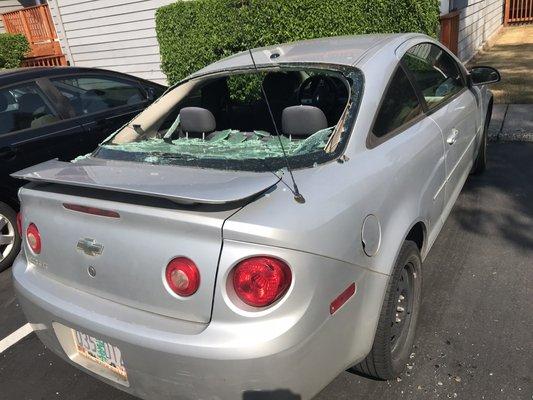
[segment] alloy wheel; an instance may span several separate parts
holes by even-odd
[[[2,261],[8,257],[11,253],[15,247],[16,236],[14,227],[10,220],[4,215],[0,214],[0,261]]]

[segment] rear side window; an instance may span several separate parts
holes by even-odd
[[[404,56],[402,60],[407,68],[412,74],[416,83],[421,91],[429,109],[434,108],[441,104],[464,88],[462,76],[459,67],[453,58],[441,48],[433,44],[428,43],[424,43],[412,47]]]
[[[373,130],[374,135],[378,137],[382,137],[394,131],[423,113],[422,108],[414,89],[402,68],[400,66],[396,71],[387,90],[377,115]]]
[[[31,128],[37,128],[45,126],[61,120],[52,109],[47,100],[35,83],[26,84],[18,86],[14,86],[0,90],[0,135]]]
[[[51,80],[55,87],[69,100],[77,115],[83,115],[95,113],[127,105],[134,105],[142,102],[146,100],[146,96],[140,87],[132,83],[118,79],[107,77],[69,77]]]

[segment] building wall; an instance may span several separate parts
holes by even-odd
[[[468,0],[468,6],[461,10],[459,29],[459,47],[458,45],[459,57],[463,60],[469,60],[483,45],[492,35],[496,33],[503,23],[504,13],[504,0]]]
[[[470,60],[475,54],[491,36],[495,34],[503,23],[504,11],[504,0],[456,0],[457,7],[460,11],[459,31],[458,55],[461,60],[466,61]],[[453,0],[450,5],[450,12],[454,7]]]
[[[443,15],[448,13],[449,12],[450,0],[440,0],[439,4],[440,14]]]
[[[155,10],[176,0],[54,0],[48,2],[63,51],[70,63],[77,66],[105,68],[131,74],[146,79],[165,84],[167,79],[160,69],[160,54],[155,29]]]
[[[1,14],[12,11],[22,8],[22,7],[21,3],[17,0],[0,0],[0,14]],[[5,29],[2,22],[2,20],[0,17],[0,33],[4,33]]]

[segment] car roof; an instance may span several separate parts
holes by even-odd
[[[12,69],[0,70],[0,85],[4,85],[14,83],[18,81],[22,81],[41,78],[50,76],[63,75],[94,73],[102,74],[103,73],[136,80],[148,82],[144,79],[114,71],[96,68],[78,67],[72,67],[67,66],[63,67],[28,67]],[[150,84],[157,85],[157,83],[149,82]]]
[[[310,64],[331,64],[345,66],[355,66],[362,60],[371,56],[384,47],[389,47],[392,54],[401,43],[415,37],[428,37],[417,33],[397,33],[393,34],[374,34],[331,37],[307,40],[253,49],[251,50],[257,67],[273,66],[277,64],[291,64],[295,63]],[[248,50],[213,63],[193,74],[194,76],[226,70],[240,68],[254,67]]]

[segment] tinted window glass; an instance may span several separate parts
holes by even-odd
[[[15,86],[0,90],[0,134],[5,134],[20,130],[31,128],[38,128],[60,120],[50,106],[44,95],[40,91],[36,84],[25,84],[20,86]]]
[[[77,115],[81,115],[90,114],[126,105],[134,105],[146,100],[146,96],[139,86],[117,79],[106,77],[69,77],[65,78],[56,79],[52,81],[58,90],[69,100]]]
[[[460,70],[457,64],[452,57],[439,47],[430,43],[425,43],[413,47],[407,52],[403,58],[404,63],[412,73],[430,109],[435,107],[461,90],[464,86]]]
[[[422,109],[415,92],[411,84],[402,68],[398,68],[393,78],[385,95],[375,122],[373,131],[375,135],[379,137],[383,136],[408,122],[422,113]]]

